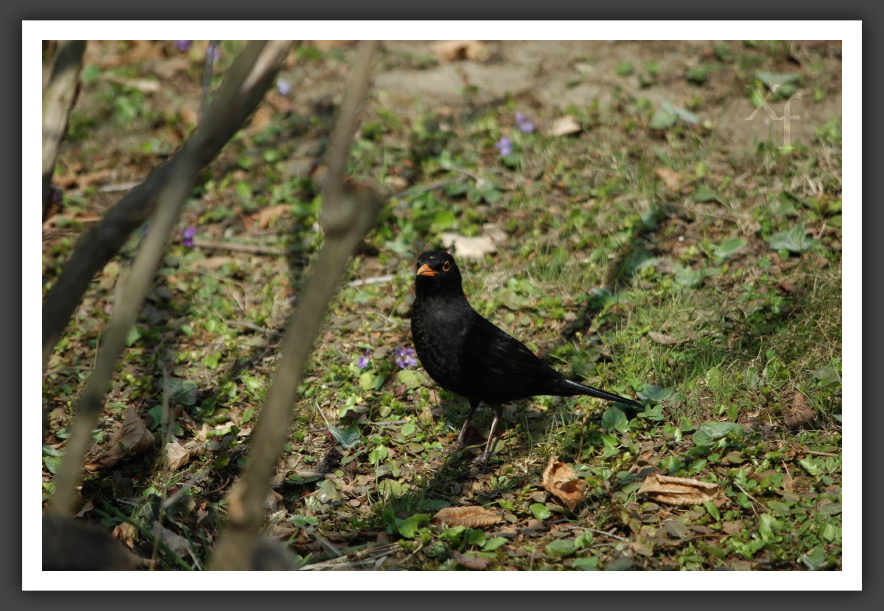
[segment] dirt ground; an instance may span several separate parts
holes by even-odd
[[[539,108],[563,111],[570,105],[585,107],[597,100],[603,106],[610,103],[612,91],[622,89],[633,96],[646,98],[655,104],[666,100],[683,107],[699,90],[684,78],[685,72],[702,62],[714,60],[712,43],[704,41],[617,42],[605,41],[503,41],[489,43],[487,60],[445,62],[424,68],[414,68],[387,63],[381,65],[375,76],[375,86],[383,100],[400,112],[411,115],[420,107],[445,106],[463,103],[462,88],[474,84],[473,102],[478,106],[509,95]],[[711,73],[702,106],[696,113],[701,121],[709,120],[718,131],[721,146],[737,148],[750,146],[754,139],[767,139],[772,123],[781,124],[766,111],[757,113],[744,91],[730,91],[729,78]],[[791,135],[798,141],[808,142],[825,121],[841,114],[840,56],[828,59],[825,71],[838,77],[826,85],[826,98],[816,104],[804,96],[791,104]],[[638,67],[651,60],[659,64],[659,78],[652,87],[643,87],[637,73],[624,77],[616,73],[617,66],[626,60]],[[420,57],[431,55],[428,42],[399,42],[385,43],[388,53]],[[787,73],[798,69],[793,60],[772,70]],[[770,104],[770,110],[780,118],[784,113],[783,102]],[[800,56],[802,44],[796,43],[796,55]]]

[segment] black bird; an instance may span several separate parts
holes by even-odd
[[[569,380],[538,357],[523,344],[484,318],[471,307],[463,291],[461,274],[452,256],[444,252],[428,251],[418,257],[415,284],[415,297],[411,322],[412,335],[418,358],[433,380],[443,388],[467,398],[471,407],[457,439],[458,446],[463,447],[465,434],[474,413],[480,402],[484,402],[492,409],[494,416],[482,460],[487,462],[495,429],[502,412],[502,403],[538,395],[572,396],[585,395],[644,408],[639,402]]]

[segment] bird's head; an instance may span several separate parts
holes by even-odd
[[[424,253],[418,258],[416,266],[416,277],[415,284],[417,297],[433,294],[438,291],[444,291],[456,294],[462,294],[462,281],[460,272],[452,256],[448,253],[437,251],[429,251]]]

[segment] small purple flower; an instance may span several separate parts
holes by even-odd
[[[535,126],[526,116],[521,113],[516,113],[516,128],[520,131],[524,133],[531,133],[535,130]]]
[[[182,231],[182,235],[183,241],[184,246],[190,248],[194,246],[194,238],[196,234],[196,227],[187,227]]]
[[[512,152],[512,142],[508,137],[504,136],[494,145],[499,151],[501,156],[509,156]]]
[[[370,355],[372,349],[368,348],[363,355],[358,358],[357,365],[358,369],[363,369],[367,367],[370,363]]]
[[[394,348],[395,363],[402,369],[405,369],[410,366],[415,366],[419,363],[416,358],[414,349],[410,348]]]
[[[173,42],[176,49],[182,52],[187,52],[191,46],[192,42],[191,40],[177,40]]]
[[[208,44],[206,55],[206,59],[209,63],[213,64],[219,61],[221,56],[220,51],[219,45],[217,41],[213,41]]]
[[[277,92],[282,95],[287,95],[292,91],[292,86],[290,82],[284,78],[280,78],[277,82]]]

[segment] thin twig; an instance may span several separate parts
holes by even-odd
[[[616,540],[628,543],[631,541],[626,538],[607,532],[587,527],[577,526],[573,526],[573,529],[578,530],[584,530],[592,532],[596,534],[607,536]]]
[[[243,252],[253,254],[264,254],[278,256],[283,256],[291,252],[295,252],[293,248],[287,249],[257,245],[243,244],[228,242],[221,242],[193,239],[193,246],[207,249],[233,251],[236,252]]]
[[[392,281],[396,277],[393,273],[388,275],[386,275],[354,280],[348,283],[349,286],[354,287],[365,286],[365,285],[385,283]]]

